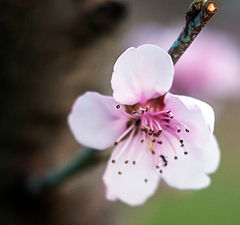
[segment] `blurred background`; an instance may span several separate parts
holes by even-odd
[[[240,220],[240,168],[239,133],[240,129],[239,60],[240,29],[239,22],[240,0],[216,0],[219,10],[195,41],[196,47],[192,46],[176,67],[176,80],[183,80],[174,84],[173,92],[194,96],[209,102],[216,109],[216,134],[221,148],[222,156],[220,168],[212,177],[212,183],[209,188],[199,191],[180,191],[172,189],[162,182],[156,194],[143,206],[133,208],[119,202],[109,202],[105,200],[104,186],[101,179],[105,165],[105,161],[79,174],[75,175],[52,190],[42,195],[27,193],[24,183],[28,177],[42,175],[49,169],[63,166],[71,159],[80,154],[82,148],[74,139],[69,130],[67,123],[67,116],[76,97],[89,90],[111,95],[110,79],[115,60],[129,46],[136,46],[143,43],[154,43],[166,48],[170,46],[183,26],[185,13],[191,1],[167,0],[125,0],[119,1],[97,0],[1,0],[0,5],[0,61],[1,65],[0,90],[1,113],[0,140],[1,145],[0,160],[0,224],[7,225],[79,225],[141,225],[150,224],[216,225],[238,225]],[[188,76],[195,74],[195,79]],[[200,83],[199,77],[203,77]]]

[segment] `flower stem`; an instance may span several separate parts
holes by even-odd
[[[99,163],[102,159],[96,150],[88,148],[84,150],[82,154],[76,156],[69,162],[64,166],[59,168],[53,169],[54,170],[48,172],[44,175],[40,177],[37,176],[29,178],[26,183],[26,187],[29,192],[35,194],[39,194],[43,192],[47,191],[56,186],[60,184],[70,177],[76,173],[84,170],[92,165],[95,165]]]
[[[186,14],[186,23],[182,31],[168,52],[172,58],[172,59],[174,63],[175,64],[191,44],[201,31],[202,29],[216,12],[218,10],[217,9],[214,2],[210,1],[202,0],[194,0],[192,4],[190,6],[187,13]]]

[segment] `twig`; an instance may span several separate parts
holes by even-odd
[[[91,166],[91,165],[95,165],[99,163],[102,159],[96,150],[92,149],[85,149],[83,153],[77,156],[72,160],[62,167],[53,170],[40,177],[36,176],[35,177],[31,177],[27,180],[26,185],[28,191],[34,194],[39,194],[43,192],[47,191],[60,184],[73,175],[78,172]]]
[[[190,6],[188,11],[186,15],[186,23],[182,31],[168,52],[171,56],[174,63],[175,64],[198,35],[201,31],[202,29],[216,12],[218,10],[217,9],[214,2],[210,1],[206,2],[205,0],[195,0]]]

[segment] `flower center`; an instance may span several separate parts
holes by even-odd
[[[117,105],[116,108],[125,107],[126,109],[125,115],[129,117],[129,120],[126,131],[121,135],[115,143],[116,146],[120,141],[127,139],[126,144],[128,146],[132,139],[137,136],[137,140],[142,144],[146,144],[146,148],[156,159],[156,167],[162,174],[164,167],[168,166],[169,162],[169,156],[176,160],[179,158],[179,154],[187,155],[188,153],[185,148],[183,137],[183,131],[186,134],[190,132],[189,128],[177,119],[175,117],[171,110],[166,108],[162,101],[154,99],[146,103],[145,105],[137,104],[133,106],[123,106]],[[125,163],[129,163],[129,159],[125,159]],[[134,164],[136,164],[137,160],[134,160]]]

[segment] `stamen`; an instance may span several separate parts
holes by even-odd
[[[133,155],[135,155],[136,151],[135,153],[136,150],[134,146],[136,146],[139,142],[139,141],[144,139],[145,134],[143,134],[140,136],[134,137],[134,140],[132,142],[130,148],[129,146],[129,151],[127,153],[124,157],[126,158],[124,159],[132,159]],[[130,160],[126,160],[125,163],[127,164],[129,161]],[[135,159],[133,162],[134,166],[136,163]]]
[[[176,156],[177,156],[177,153],[171,141],[167,135],[165,134],[164,136],[167,142],[169,143],[170,147]]]
[[[153,142],[151,138],[150,141],[150,147],[149,150],[153,153],[151,154],[155,154],[153,147]]]
[[[160,135],[162,131],[162,128],[156,119],[154,122],[158,129],[158,132],[160,132],[159,136]]]
[[[133,123],[127,130],[123,132],[119,138],[118,138],[114,144],[116,146],[129,132],[134,128],[135,124]]]
[[[113,160],[112,159],[112,163],[115,163],[117,161]]]
[[[120,109],[120,105],[117,105],[116,108],[119,109]]]
[[[123,145],[120,151],[115,158],[115,160],[118,160],[119,158],[125,151],[129,145],[133,144],[132,141],[132,137],[133,139],[134,132],[131,132],[130,136],[129,136],[124,144],[124,147]]]
[[[146,179],[143,180],[147,183],[148,180]]]
[[[187,133],[191,130],[188,129],[188,127],[186,127],[183,123],[178,120],[175,119],[173,120],[175,124],[178,128],[176,129],[180,130],[179,133],[180,131],[181,133],[181,128],[178,126],[176,125],[179,125],[184,128]]]
[[[169,114],[171,119],[173,119],[174,118],[172,112],[170,111],[166,112]]]
[[[161,158],[164,164],[163,165],[165,168],[168,164],[168,162],[165,157],[165,156],[161,154],[159,157]]]
[[[120,175],[123,173],[120,171],[117,173]]]

